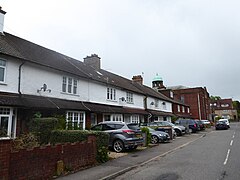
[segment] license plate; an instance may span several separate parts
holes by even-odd
[[[142,135],[141,134],[137,134],[136,137],[141,138],[142,138]]]

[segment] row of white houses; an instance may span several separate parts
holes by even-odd
[[[82,61],[77,60],[38,45],[5,32],[0,28],[0,133],[4,133],[9,137],[15,137],[26,130],[26,123],[39,111],[43,117],[53,116],[57,114],[64,115],[67,121],[73,123],[72,125],[82,129],[87,129],[101,121],[118,121],[133,122],[137,123],[145,121],[153,121],[166,120],[171,121],[173,100],[147,86],[143,85],[141,76],[134,76],[132,80],[120,76],[102,69],[100,59],[96,54],[87,57]],[[5,12],[0,9],[0,20],[3,22]]]

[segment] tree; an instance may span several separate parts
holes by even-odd
[[[222,98],[219,96],[210,96],[210,99],[213,100],[220,100]]]

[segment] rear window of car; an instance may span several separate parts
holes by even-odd
[[[126,126],[130,129],[135,130],[140,130],[140,127],[136,124],[129,124]]]
[[[125,125],[122,124],[115,124],[115,129],[120,129]]]

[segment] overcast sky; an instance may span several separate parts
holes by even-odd
[[[125,77],[131,79],[133,75],[143,75],[145,85],[151,86],[151,82],[157,72],[163,78],[165,86],[169,86],[182,85],[192,87],[202,87],[206,86],[210,95],[219,96],[223,98],[232,98],[235,100],[240,100],[240,84],[239,80],[240,62],[240,0],[20,0],[0,0],[0,5],[7,13],[5,17],[4,31],[15,35],[82,61],[87,55],[98,54],[101,58],[102,68]]]

